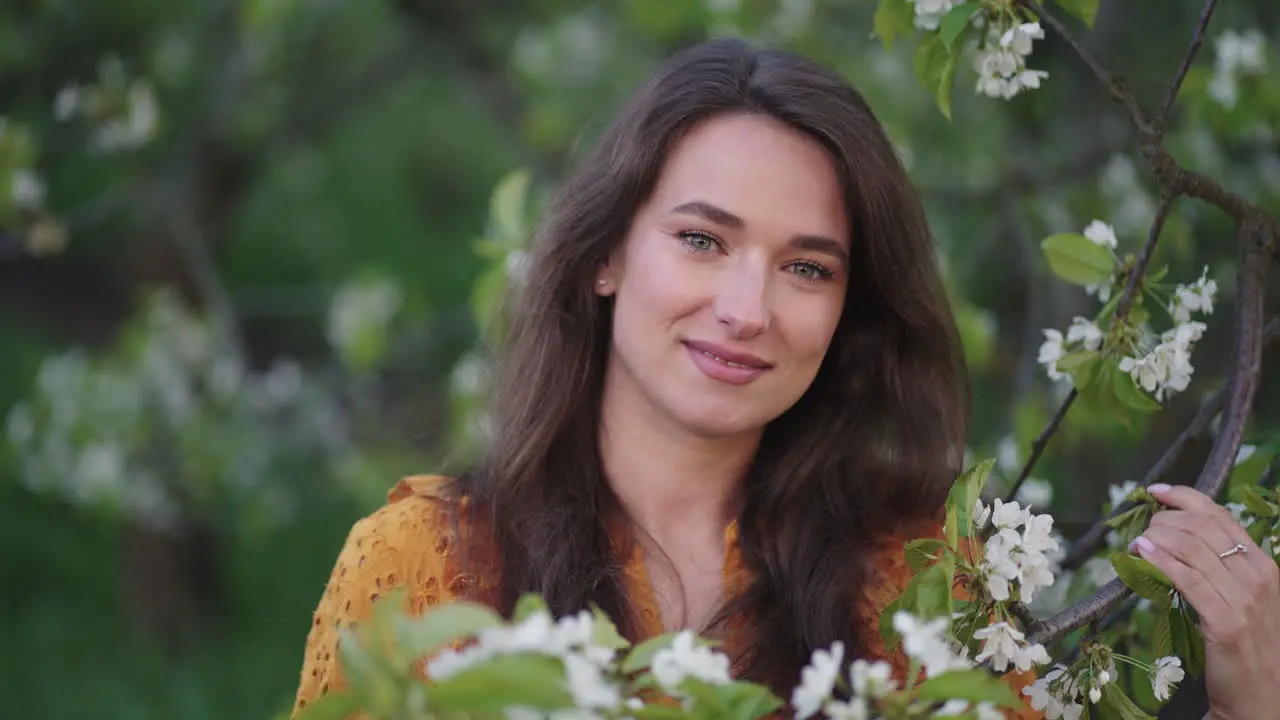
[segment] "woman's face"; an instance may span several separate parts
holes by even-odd
[[[605,401],[671,421],[700,436],[723,436],[758,430],[792,406],[810,386],[830,344],[842,310],[848,277],[849,231],[840,185],[832,160],[817,141],[767,116],[740,114],[715,117],[699,124],[672,147],[651,198],[636,213],[623,244],[598,275],[596,292],[614,296],[613,333]]]

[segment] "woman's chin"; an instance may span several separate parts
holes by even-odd
[[[741,435],[758,433],[770,419],[757,408],[744,407],[740,404],[729,406],[714,404],[695,407],[678,408],[672,415],[692,435],[709,438],[723,438]]]

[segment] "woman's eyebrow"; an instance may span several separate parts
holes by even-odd
[[[725,227],[736,230],[742,230],[746,224],[745,220],[732,212],[705,201],[695,200],[678,205],[672,209],[673,213],[696,216]],[[848,252],[840,242],[832,238],[820,235],[801,234],[793,237],[789,243],[792,247],[827,254],[838,259],[843,263],[848,263]]]

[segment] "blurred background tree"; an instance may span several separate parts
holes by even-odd
[[[93,4],[53,0],[18,0],[0,8],[0,407],[0,557],[0,697],[15,718],[270,717],[290,707],[307,626],[341,540],[354,520],[376,508],[399,475],[461,468],[483,441],[487,348],[504,288],[518,280],[522,253],[545,199],[631,91],[671,52],[709,36],[738,35],[805,54],[837,69],[862,90],[897,144],[929,208],[977,390],[970,444],[976,454],[995,454],[1010,480],[1062,396],[1035,361],[1044,328],[1063,328],[1095,301],[1049,275],[1038,240],[1103,218],[1115,226],[1122,250],[1136,251],[1158,204],[1127,120],[1070,52],[1052,35],[1037,46],[1036,66],[1050,73],[1044,87],[1006,102],[977,96],[962,67],[948,123],[913,77],[911,47],[884,50],[872,35],[875,4],[829,0],[515,1],[146,0]],[[1168,134],[1180,159],[1273,211],[1280,210],[1279,5],[1259,0],[1223,2]],[[1121,483],[1138,478],[1223,377],[1233,307],[1219,306],[1195,358],[1196,380],[1162,412],[1128,424],[1086,407],[1074,410],[1023,492],[1053,512],[1068,538],[1085,530]],[[1105,1],[1088,43],[1149,104],[1158,104],[1202,6],[1194,0]],[[1225,297],[1231,294],[1236,249],[1229,220],[1206,206],[1184,201],[1171,217],[1156,259],[1188,283],[1208,264]],[[1265,379],[1248,443],[1273,442],[1280,405],[1274,377]],[[1206,437],[1179,461],[1194,472],[1208,447]]]

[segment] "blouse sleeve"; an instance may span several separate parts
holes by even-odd
[[[445,582],[446,558],[452,540],[452,525],[449,521],[447,503],[435,498],[413,495],[396,500],[393,494],[393,501],[355,524],[342,547],[314,614],[306,642],[304,661],[293,711],[294,716],[321,695],[345,686],[345,679],[339,665],[337,645],[342,629],[354,627],[369,617],[373,604],[391,589],[408,588],[407,610],[416,615],[426,607],[451,600],[450,583]]]

